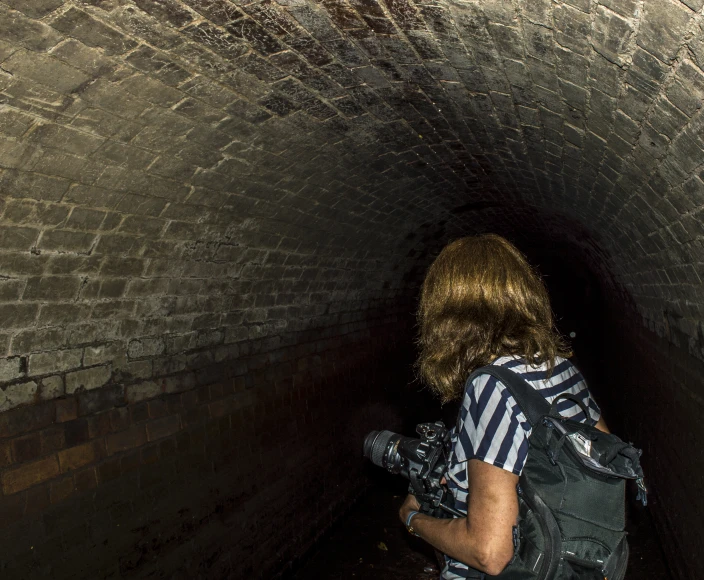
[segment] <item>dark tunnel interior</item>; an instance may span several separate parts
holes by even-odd
[[[427,268],[446,242],[490,231],[511,240],[538,270],[550,291],[557,327],[568,339],[611,428],[642,449],[651,499],[646,511],[632,513],[641,554],[657,551],[673,580],[699,579],[703,567],[704,383],[704,0],[0,0],[0,577],[10,580],[183,579],[279,579],[303,571],[350,520],[352,509],[380,493],[393,504],[397,488],[363,460],[360,445],[365,434],[380,427],[412,435],[415,424],[440,417],[451,424],[458,407],[439,404],[415,376],[418,290]],[[391,509],[381,526],[403,533]],[[661,573],[637,567],[629,579]]]

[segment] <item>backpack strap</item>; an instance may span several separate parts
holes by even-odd
[[[539,423],[541,418],[550,413],[550,406],[545,398],[541,395],[519,375],[508,368],[492,365],[488,365],[475,370],[469,377],[467,384],[470,385],[475,378],[481,375],[486,374],[490,375],[501,381],[501,382],[509,391],[516,401],[528,420],[529,424],[533,427]]]

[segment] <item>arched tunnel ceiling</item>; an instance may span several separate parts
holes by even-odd
[[[135,337],[174,332],[208,345],[216,328],[218,344],[301,329],[316,321],[341,322],[332,313],[366,308],[404,292],[404,275],[445,238],[488,229],[487,224],[548,229],[557,241],[579,238],[577,224],[607,253],[589,251],[597,262],[610,255],[608,266],[648,320],[658,326],[664,309],[675,311],[684,332],[696,337],[702,294],[702,114],[704,50],[702,0],[439,1],[393,0],[91,0],[2,0],[0,7],[0,157],[2,197],[0,265],[5,323],[0,350],[15,355],[103,340],[127,341]]]

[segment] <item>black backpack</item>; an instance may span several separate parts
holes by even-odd
[[[504,580],[624,580],[629,552],[625,529],[625,483],[629,478],[637,482],[639,499],[646,506],[647,498],[639,459],[641,451],[612,434],[606,434],[589,425],[562,417],[556,407],[559,400],[571,399],[589,416],[584,404],[567,394],[559,395],[551,405],[519,375],[504,367],[487,366],[474,371],[467,382],[469,386],[478,375],[488,374],[500,380],[514,397],[532,427],[527,458],[517,489],[519,502],[519,522],[514,531],[514,558],[497,578]]]

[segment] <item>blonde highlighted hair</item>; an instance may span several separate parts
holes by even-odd
[[[498,235],[488,234],[459,239],[446,246],[431,265],[422,286],[418,317],[420,329],[420,355],[417,365],[422,379],[446,402],[461,395],[464,382],[474,369],[488,364],[497,356],[518,355],[535,364],[546,362],[552,370],[555,357],[572,355],[553,325],[553,317],[546,288],[525,258],[511,243]]]

